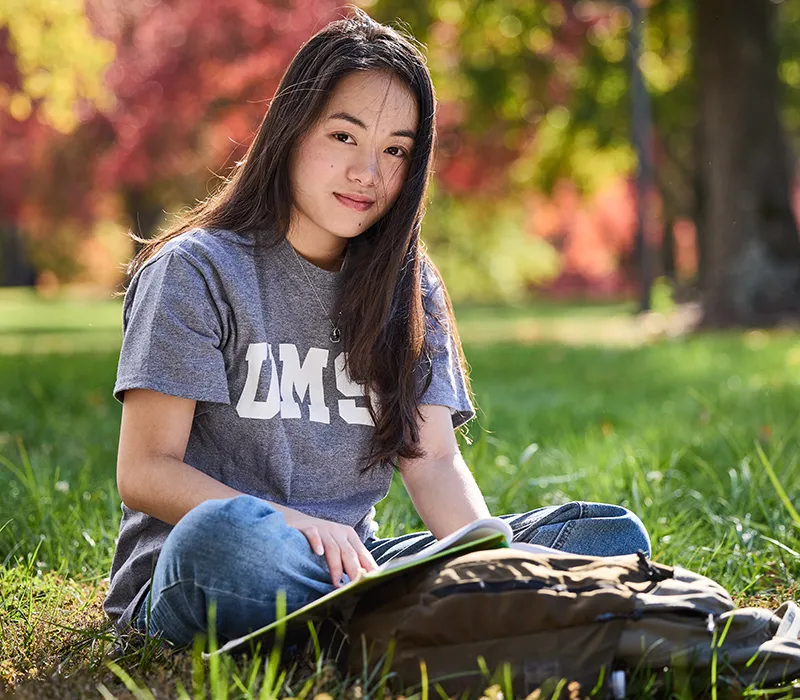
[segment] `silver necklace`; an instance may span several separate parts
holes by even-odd
[[[297,263],[307,280],[317,300],[331,324],[332,328],[329,338],[332,343],[339,343],[341,339],[341,332],[339,328],[339,324],[342,313],[341,310],[337,316],[335,324],[332,320],[330,314],[325,308],[310,279],[301,261],[299,256],[293,246],[287,241],[287,243],[293,252],[297,260]]]

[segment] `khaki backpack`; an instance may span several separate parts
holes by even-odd
[[[416,567],[372,588],[359,598],[347,622],[347,671],[361,676],[379,663],[387,664],[400,687],[419,686],[424,676],[450,695],[468,689],[479,693],[491,683],[485,672],[501,668],[517,697],[564,679],[581,683],[580,698],[602,688],[612,689],[616,698],[625,696],[624,680],[644,670],[665,677],[664,670],[690,682],[690,696],[713,684],[730,688],[778,686],[800,676],[800,615],[794,602],[787,602],[774,611],[758,608],[735,608],[728,592],[713,580],[685,569],[651,562],[642,553],[608,558],[527,551],[516,546],[471,552]]]

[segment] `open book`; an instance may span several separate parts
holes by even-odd
[[[501,518],[492,517],[474,521],[413,555],[395,557],[374,570],[319,598],[276,621],[246,635],[230,641],[213,653],[203,653],[203,658],[231,651],[259,637],[273,633],[282,625],[303,623],[311,619],[321,619],[341,598],[349,596],[355,598],[354,593],[363,593],[366,589],[399,573],[424,563],[428,563],[443,557],[480,550],[504,547],[510,547],[542,552],[554,552],[547,547],[522,543],[512,543],[513,534],[510,526]]]

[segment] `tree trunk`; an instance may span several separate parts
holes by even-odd
[[[18,229],[13,224],[0,222],[0,286],[32,286],[35,282],[35,270],[29,258],[25,244]]]
[[[707,198],[705,190],[704,171],[705,154],[703,150],[703,140],[702,135],[703,123],[702,110],[693,131],[693,137],[694,169],[692,181],[692,186],[694,198],[693,205],[693,217],[695,225],[695,239],[697,254],[697,271],[695,285],[696,289],[703,290],[707,289],[708,271],[708,257],[706,227],[707,215]]]
[[[774,5],[768,0],[697,0],[697,62],[699,86],[702,151],[703,229],[703,296],[704,324],[712,326],[741,326],[770,325],[797,314],[800,309],[800,239],[790,203],[790,151],[778,118],[777,58],[773,35]]]
[[[665,217],[663,229],[661,248],[662,266],[662,275],[674,285],[677,281],[677,277],[675,251],[674,224],[674,218],[669,211]]]

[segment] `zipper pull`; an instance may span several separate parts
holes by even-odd
[[[611,612],[598,615],[595,619],[596,622],[606,622],[617,619],[622,619],[638,621],[642,618],[643,614],[641,609],[637,608],[628,613],[613,613]]]
[[[643,550],[639,549],[636,553],[638,557],[640,565],[645,569],[648,579],[655,582],[659,582],[671,577],[667,574],[660,571],[652,564]]]

